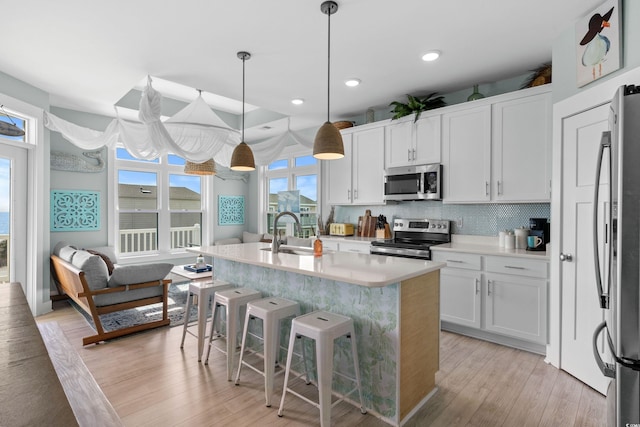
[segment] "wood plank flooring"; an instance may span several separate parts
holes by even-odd
[[[197,362],[197,340],[187,335],[184,350],[179,349],[182,327],[160,328],[97,345],[82,347],[82,337],[92,332],[85,319],[65,302],[54,302],[54,312],[35,318],[37,322],[56,321],[80,356],[126,426],[319,426],[318,410],[293,396],[287,396],[283,419],[276,416],[283,376],[276,377],[276,392],[272,408],[264,407],[263,378],[249,369],[243,370],[240,387],[226,381],[225,355],[213,350],[208,366]],[[605,397],[564,372],[546,364],[541,356],[451,333],[441,332],[440,368],[436,380],[439,391],[405,426],[410,427],[445,426],[606,426]],[[370,414],[362,415],[356,407],[345,402],[333,408],[332,426],[389,426]]]

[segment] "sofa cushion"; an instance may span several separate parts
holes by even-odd
[[[114,265],[112,261],[109,256],[101,252],[91,249],[86,249],[86,251],[94,255],[98,255],[102,258],[106,265],[108,270],[108,274],[110,275],[113,273],[114,269]]]
[[[76,247],[70,246],[65,246],[61,248],[58,251],[57,255],[63,260],[71,263],[75,254],[77,251]]]
[[[217,246],[219,245],[238,244],[243,242],[238,238],[228,238],[226,239],[222,239],[218,240],[213,244]]]
[[[95,290],[105,288],[109,277],[107,266],[101,257],[97,255],[94,255],[84,250],[77,250],[73,256],[71,262],[72,264],[83,271],[89,288]]]
[[[260,242],[263,236],[263,234],[255,233],[244,231],[243,234],[242,241],[243,243],[247,243]]]
[[[76,249],[78,249],[76,247],[69,244],[68,242],[64,241],[59,241],[54,247],[51,254],[61,257],[60,254],[61,249],[66,247],[70,247],[75,250]]]
[[[169,273],[173,267],[173,264],[167,263],[154,263],[150,264],[122,265],[117,265],[108,281],[108,286],[112,287],[157,281],[164,279]]]

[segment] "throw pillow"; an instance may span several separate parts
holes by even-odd
[[[89,252],[82,250],[77,250],[74,255],[72,260],[72,264],[83,271],[89,288],[95,290],[104,288],[107,286],[108,274],[108,270],[106,264],[100,256],[91,254]]]
[[[242,241],[243,243],[247,243],[260,242],[261,238],[262,238],[262,234],[253,233],[245,231],[243,233]]]
[[[65,261],[70,262],[72,262],[74,256],[77,251],[76,247],[70,246],[64,246],[58,250],[58,256]]]
[[[84,249],[88,252],[94,255],[98,255],[102,258],[106,265],[108,270],[108,274],[110,275],[112,274],[114,269],[114,265],[110,258],[107,255],[97,251],[90,249]]]
[[[153,263],[151,264],[121,265],[117,265],[108,281],[108,286],[112,287],[157,281],[164,279],[175,265],[168,263]]]

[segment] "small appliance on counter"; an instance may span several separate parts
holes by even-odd
[[[354,235],[354,228],[353,224],[347,223],[331,223],[330,226],[330,235],[337,236],[350,236]]]
[[[527,246],[527,250],[534,251],[546,251],[546,246],[550,240],[550,224],[546,218],[530,218],[529,223],[529,236],[534,236],[538,237],[542,240],[542,244],[535,247]]]

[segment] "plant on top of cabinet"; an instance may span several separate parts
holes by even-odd
[[[415,97],[411,95],[407,95],[408,100],[407,104],[396,101],[390,103],[389,106],[393,106],[395,108],[390,112],[393,113],[392,119],[397,119],[415,113],[414,121],[417,121],[421,112],[446,106],[446,103],[443,96],[434,97],[437,93],[434,92],[423,98]]]

